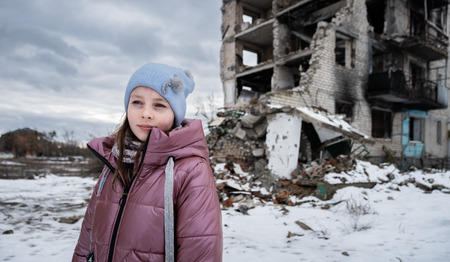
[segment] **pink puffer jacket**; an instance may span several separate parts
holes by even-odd
[[[175,223],[175,247],[176,261],[222,261],[222,236],[221,213],[214,180],[209,163],[207,146],[203,133],[201,122],[197,120],[185,120],[181,129],[173,130],[167,134],[157,129],[152,130],[141,170],[135,178],[125,199],[122,194],[124,189],[118,180],[113,189],[111,168],[116,168],[116,161],[111,151],[114,141],[112,137],[95,139],[87,145],[107,164],[94,190],[84,218],[80,235],[72,261],[86,261],[86,256],[93,250],[96,261],[165,261],[164,232],[164,197],[165,167],[170,156],[175,158],[174,175],[174,190],[173,194]]]

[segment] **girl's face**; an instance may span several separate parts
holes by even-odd
[[[171,107],[165,98],[164,98],[157,92],[150,88],[141,86],[136,88],[131,92],[128,107],[127,116],[130,127],[135,136],[140,140],[144,142],[147,138],[148,134],[153,127],[156,127],[165,132],[170,131],[173,125],[175,116]]]

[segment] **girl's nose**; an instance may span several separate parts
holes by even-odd
[[[142,114],[142,118],[147,119],[152,119],[153,117],[153,111],[150,107],[146,106],[143,111]]]

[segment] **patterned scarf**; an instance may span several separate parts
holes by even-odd
[[[128,164],[134,163],[136,154],[138,150],[141,146],[143,142],[134,140],[127,138],[125,140],[125,148],[123,154],[123,160],[122,158],[123,163],[130,163]],[[117,144],[114,144],[112,151],[113,155],[117,158],[119,158],[119,150]]]

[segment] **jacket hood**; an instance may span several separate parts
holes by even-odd
[[[145,157],[143,164],[158,165],[163,165],[167,163],[168,158],[172,156],[175,160],[193,156],[201,157],[207,160],[209,153],[203,130],[201,121],[199,120],[185,119],[182,123],[180,128],[178,128],[166,133],[157,128],[152,129],[146,150]],[[112,148],[114,144],[114,137],[112,134],[111,136],[94,139],[88,143],[88,146],[98,154],[104,158],[115,167],[116,166],[114,157],[112,153]]]

